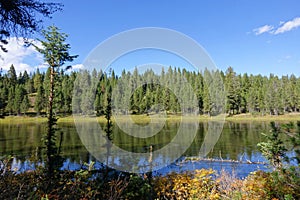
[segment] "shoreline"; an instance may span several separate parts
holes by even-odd
[[[296,121],[300,121],[300,113],[289,113],[289,114],[274,116],[268,115],[262,116],[260,115],[242,114],[226,117],[225,118],[225,122],[245,122],[243,123],[252,122],[267,122],[274,121],[283,122]],[[32,117],[34,116],[8,116],[0,119],[0,124],[15,124],[34,123],[38,124],[47,122],[47,118],[40,116]],[[218,121],[223,121],[225,117],[218,118],[211,117],[203,115],[197,116],[186,116],[185,121],[188,122],[193,122],[197,121],[202,122],[213,121],[217,120]],[[140,124],[146,124],[150,123],[152,115],[140,114],[142,115],[130,115],[133,122]],[[99,117],[81,117],[80,120],[84,122],[94,121],[96,118],[99,123],[105,123],[106,121],[103,115]],[[58,117],[57,124],[64,123],[74,123],[74,119],[72,115],[64,117]],[[168,122],[180,122],[182,119],[181,115],[169,114],[166,120]],[[128,120],[128,116],[123,115],[125,117],[120,116],[119,121],[124,121]],[[160,118],[156,118],[152,120],[155,124],[155,120]],[[115,120],[113,118],[113,123]]]

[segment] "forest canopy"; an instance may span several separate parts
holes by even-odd
[[[292,112],[300,112],[300,78],[293,75],[288,75],[279,77],[273,74],[266,76],[258,75],[238,74],[230,66],[225,73],[221,71],[207,72],[203,73],[170,67],[160,75],[155,74],[151,69],[142,74],[136,69],[131,73],[124,70],[121,75],[117,76],[113,70],[108,73],[94,70],[90,73],[86,71],[66,73],[62,71],[57,72],[56,96],[55,109],[55,113],[72,114],[72,106],[79,105],[77,111],[82,114],[91,115],[89,114],[103,115],[106,102],[107,89],[110,85],[113,89],[120,80],[124,81],[133,85],[141,85],[130,94],[129,113],[140,114],[165,110],[171,113],[178,113],[182,112],[181,106],[177,97],[172,90],[171,85],[175,85],[179,91],[186,88],[180,88],[179,77],[184,77],[191,86],[196,97],[197,107],[188,108],[190,112],[197,112],[198,114],[213,115],[220,112],[220,109],[224,109],[227,114],[232,115],[244,113],[279,115]],[[50,70],[42,73],[38,70],[29,74],[25,71],[17,75],[13,64],[8,71],[0,74],[0,115],[18,115],[30,113],[35,113],[40,114],[47,111],[47,103]],[[221,77],[224,86],[219,84],[214,86],[215,90],[214,93],[224,93],[226,103],[226,107],[222,108],[218,108],[213,92],[209,89],[213,83],[206,78],[207,74],[212,77]],[[84,80],[88,83],[95,79],[97,84],[92,87],[86,83],[87,88],[80,91],[75,96],[81,96],[81,98],[75,99],[72,104],[74,88],[74,83],[77,76],[84,76]],[[164,81],[169,81],[169,83],[164,83],[167,87],[157,84],[157,80]],[[81,100],[85,98],[93,99],[88,105],[82,105],[87,103]],[[142,80],[148,80],[146,84],[141,83]]]

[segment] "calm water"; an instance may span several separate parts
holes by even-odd
[[[220,136],[214,136],[216,143],[213,148],[209,147],[215,143],[209,137],[205,137],[208,133],[209,123],[200,123],[194,138],[191,139],[192,143],[184,152],[181,158],[175,162],[156,171],[155,174],[164,174],[173,171],[179,171],[197,169],[204,167],[219,170],[223,168],[230,170],[234,169],[238,176],[245,176],[250,172],[258,169],[266,169],[266,166],[257,164],[245,164],[228,162],[196,161],[181,162],[184,157],[198,157],[205,154],[207,158],[224,159],[258,162],[264,162],[265,160],[257,148],[257,144],[265,139],[261,134],[270,131],[269,122],[238,123],[234,122],[225,122]],[[42,135],[45,131],[45,124],[0,124],[0,156],[7,155],[12,155],[16,158],[13,161],[13,167],[21,171],[34,168],[35,164],[42,162]],[[144,153],[146,161],[150,145],[154,151],[161,149],[170,143],[175,137],[181,124],[177,123],[167,123],[159,133],[149,138],[136,138],[126,134],[116,126],[114,126],[113,133],[113,144],[126,151],[140,153]],[[95,154],[91,155],[82,142],[73,123],[67,124],[59,124],[60,132],[59,130],[57,140],[62,142],[62,155],[65,159],[62,169],[80,169],[84,163],[88,163],[93,160],[96,161]],[[163,155],[153,156],[153,162],[161,162],[169,159],[167,155]],[[109,160],[123,166],[124,164],[121,157],[114,157]],[[186,124],[182,126],[188,136],[189,131],[194,131],[192,126]],[[90,126],[87,122],[82,128],[87,131]],[[95,168],[100,168],[103,164],[96,162]],[[130,164],[128,157],[123,159],[128,164]],[[178,145],[175,149],[182,147]]]

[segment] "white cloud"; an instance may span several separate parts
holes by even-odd
[[[286,22],[282,21],[279,22],[279,27],[275,27],[271,25],[265,25],[261,27],[254,29],[253,28],[253,33],[254,31],[255,35],[259,35],[263,33],[267,33],[274,34],[274,35],[290,31],[296,28],[300,27],[300,17],[297,17],[291,20]]]
[[[74,64],[76,65],[72,65],[72,69],[84,69],[84,65],[82,64]]]
[[[254,29],[253,28],[253,33],[254,31],[255,35],[259,35],[266,32],[270,32],[275,28],[272,26],[268,25],[264,25],[264,26]]]
[[[286,32],[296,28],[300,26],[300,17],[296,17],[298,18],[294,18],[294,19],[281,24],[281,25],[274,33],[274,34],[278,34]]]
[[[43,62],[42,56],[37,52],[33,46],[25,47],[24,44],[25,44],[23,38],[19,38],[13,37],[8,39],[8,44],[4,47],[9,51],[6,53],[0,50],[0,66],[5,70],[9,70],[10,66],[13,64],[15,68],[17,73],[22,72],[26,70],[27,72],[34,71],[37,66],[42,66]],[[34,45],[40,46],[40,43],[36,41],[32,41],[36,44]]]
[[[293,58],[292,57],[291,55],[287,55],[285,56],[284,56],[276,61],[278,61],[278,63],[283,63],[281,62],[287,61]]]
[[[288,59],[289,59],[293,56],[287,55],[283,58]]]

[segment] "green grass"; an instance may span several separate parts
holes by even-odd
[[[281,115],[275,116],[277,115],[258,115],[244,114],[236,115],[229,117],[226,118],[226,121],[239,121],[237,122],[244,121],[280,121],[284,122],[293,121],[299,121],[300,119],[300,113],[288,113],[290,114]]]
[[[0,119],[0,124],[19,124],[34,123],[38,124],[42,123],[46,123],[47,122],[47,118],[43,117],[35,117],[19,116],[7,116],[7,117]]]
[[[284,121],[282,122],[295,121],[300,120],[300,113],[292,113],[290,114],[275,116],[266,115],[264,116],[259,115],[243,114],[226,117],[226,121],[240,122],[263,121]],[[17,116],[8,116],[3,119],[0,119],[0,124],[16,124],[35,123],[39,124],[40,123],[47,123],[47,117],[39,117]],[[151,120],[150,116],[146,115],[131,115],[129,116],[122,116],[117,119],[121,122],[126,122],[130,116],[135,123],[142,124],[148,124]],[[195,116],[187,116],[184,118],[186,122],[209,121],[214,120],[214,118],[208,116],[202,115],[197,117]],[[178,113],[178,115],[172,114],[173,115],[168,114],[167,117],[167,122],[181,122],[182,118]],[[73,116],[69,116],[65,117],[58,117],[58,123],[74,123],[74,119]],[[95,120],[95,118],[87,117],[80,117],[80,122],[87,122]],[[99,123],[105,123],[106,119],[102,116],[96,118]],[[164,117],[162,116],[157,119],[163,119]],[[113,118],[111,119],[114,121],[116,120]],[[219,120],[223,120],[220,117]]]

